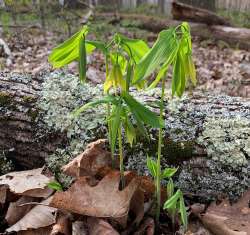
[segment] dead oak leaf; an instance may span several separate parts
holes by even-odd
[[[236,204],[230,205],[229,201],[224,201],[217,206],[215,202],[209,206],[205,214],[199,216],[204,226],[216,235],[246,235],[250,234],[250,210],[249,206],[250,194],[250,190],[248,190]]]
[[[51,197],[41,202],[41,204],[34,207],[21,219],[16,223],[6,230],[6,232],[17,232],[21,231],[34,230],[47,227],[55,223],[56,222],[57,210],[58,209],[54,208],[48,206],[50,202],[53,198]]]
[[[100,139],[87,145],[87,147],[85,151],[70,162],[66,165],[62,167],[63,172],[67,175],[78,178],[78,177],[85,176],[94,176],[101,168],[110,167],[112,166],[112,160],[111,155],[109,151],[105,150],[105,143],[108,142],[104,139]]]
[[[89,234],[92,235],[100,235],[98,234],[107,235],[119,235],[119,233],[106,221],[102,219],[90,217],[87,220],[87,225],[89,230]]]
[[[45,198],[49,196],[53,191],[54,190],[47,188],[47,184],[53,180],[51,177],[48,177],[43,174],[42,175],[43,168],[38,168],[38,169],[23,171],[16,172],[12,172],[2,176],[0,176],[0,186],[2,185],[6,185],[8,186],[10,191],[16,194],[34,197],[41,197]]]
[[[124,221],[124,218],[127,218],[131,199],[138,188],[140,181],[138,177],[134,177],[124,189],[120,191],[119,189],[120,177],[120,173],[117,171],[112,171],[102,179],[98,184],[94,186],[90,186],[88,182],[88,177],[81,177],[65,192],[56,192],[50,205],[50,206],[69,211],[74,213],[96,217],[109,218],[113,218],[119,221]]]

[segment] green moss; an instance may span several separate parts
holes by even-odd
[[[35,100],[34,97],[30,96],[24,96],[23,99],[24,102],[27,103],[33,102]]]
[[[39,111],[35,109],[32,108],[28,110],[27,115],[32,118],[30,119],[33,121],[35,121],[39,114]]]
[[[8,94],[4,92],[0,92],[0,105],[3,106],[8,105],[11,101],[11,96]]]

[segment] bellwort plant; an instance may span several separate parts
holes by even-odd
[[[157,84],[161,82],[160,120],[163,120],[166,74],[170,66],[173,66],[172,83],[172,96],[176,95],[181,97],[185,89],[188,78],[196,86],[196,73],[192,57],[192,47],[189,23],[183,22],[183,23],[174,28],[167,29],[160,32],[156,41],[152,47],[142,59],[141,59],[136,68],[134,77],[133,84],[143,81],[149,77],[154,72],[158,71],[158,74],[153,82],[150,84],[149,89],[154,88]],[[152,175],[155,179],[157,204],[156,212],[156,221],[159,222],[161,199],[161,179],[173,176],[177,169],[168,168],[163,171],[161,170],[162,140],[162,128],[160,126],[158,136],[158,145],[157,160],[155,161],[148,157],[147,164]],[[182,205],[181,210],[182,222],[186,227],[186,219],[184,219],[185,210],[185,206]],[[169,204],[168,200],[164,206],[165,210],[174,204]],[[179,190],[175,197],[183,198],[181,193]],[[174,197],[170,193],[170,200]],[[180,201],[182,203],[182,198]]]
[[[157,160],[147,157],[147,165],[155,181],[156,194],[156,221],[159,222],[160,211],[161,207],[161,180],[168,178],[168,183],[167,190],[169,199],[165,202],[164,207],[172,219],[173,224],[177,214],[181,214],[181,222],[186,228],[187,224],[187,219],[186,210],[182,193],[179,189],[174,194],[174,184],[171,178],[176,172],[176,168],[161,169],[161,162],[163,138],[162,133],[164,126],[164,106],[166,74],[170,66],[173,66],[172,83],[172,95],[182,96],[188,79],[195,85],[196,83],[196,74],[194,64],[192,60],[192,47],[189,24],[184,22],[176,27],[164,30],[160,32],[156,41],[150,49],[143,40],[127,38],[123,35],[116,33],[109,42],[94,41],[87,39],[88,31],[88,27],[85,26],[71,37],[61,44],[53,49],[49,57],[49,61],[55,69],[62,67],[74,61],[78,61],[79,67],[79,78],[82,83],[86,82],[87,60],[87,55],[91,54],[94,50],[98,50],[104,55],[105,61],[106,77],[103,87],[103,97],[98,100],[92,101],[75,110],[74,115],[76,116],[87,109],[102,104],[106,104],[107,108],[107,112],[106,117],[108,129],[108,135],[112,158],[114,163],[114,153],[118,144],[121,181],[121,188],[125,188],[123,156],[122,133],[124,132],[127,142],[132,145],[136,140],[137,130],[147,137],[146,125],[158,129],[158,143]],[[134,98],[129,92],[131,87],[133,86],[139,89],[151,89],[161,83],[161,98],[159,108],[160,112],[159,116]],[[158,73],[154,81],[148,86],[148,77],[157,72]]]

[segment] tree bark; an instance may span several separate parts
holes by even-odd
[[[23,169],[42,166],[44,163],[44,159],[50,154],[54,152],[56,148],[65,144],[66,139],[64,134],[59,133],[52,131],[44,125],[42,120],[39,114],[39,110],[36,103],[40,95],[42,79],[34,78],[16,74],[9,75],[4,73],[0,73],[0,151],[4,151],[7,157],[9,158],[14,162],[17,169]]]

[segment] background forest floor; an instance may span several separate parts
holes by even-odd
[[[51,72],[52,69],[47,60],[49,54],[52,48],[59,42],[66,38],[80,27],[79,18],[82,13],[76,11],[75,15],[79,17],[73,18],[68,16],[65,19],[71,18],[69,21],[58,18],[48,17],[46,23],[46,31],[38,24],[39,20],[32,14],[27,13],[18,19],[17,27],[2,27],[0,31],[0,38],[3,38],[11,50],[11,57],[7,58],[0,49],[0,67],[2,71],[11,72],[31,73],[35,74],[46,70]],[[198,84],[197,89],[222,93],[233,96],[250,97],[250,52],[244,50],[232,49],[228,44],[223,41],[219,41],[215,42],[212,38],[202,41],[197,38],[194,38],[193,52],[198,74]],[[114,24],[110,24],[110,19],[102,20],[95,18],[91,18],[91,37],[108,39],[114,32],[120,32],[125,34],[130,37],[139,38],[143,38],[150,43],[156,36],[154,33],[137,28],[136,21],[123,20]],[[97,84],[99,79],[104,79],[104,74],[102,71],[102,66],[99,53],[95,53],[89,60],[91,68],[89,74],[90,79]],[[10,25],[14,25],[9,16],[6,12],[2,17],[2,22],[6,22]],[[67,69],[73,73],[77,73],[77,66],[72,65]],[[70,16],[75,14],[70,12]]]

